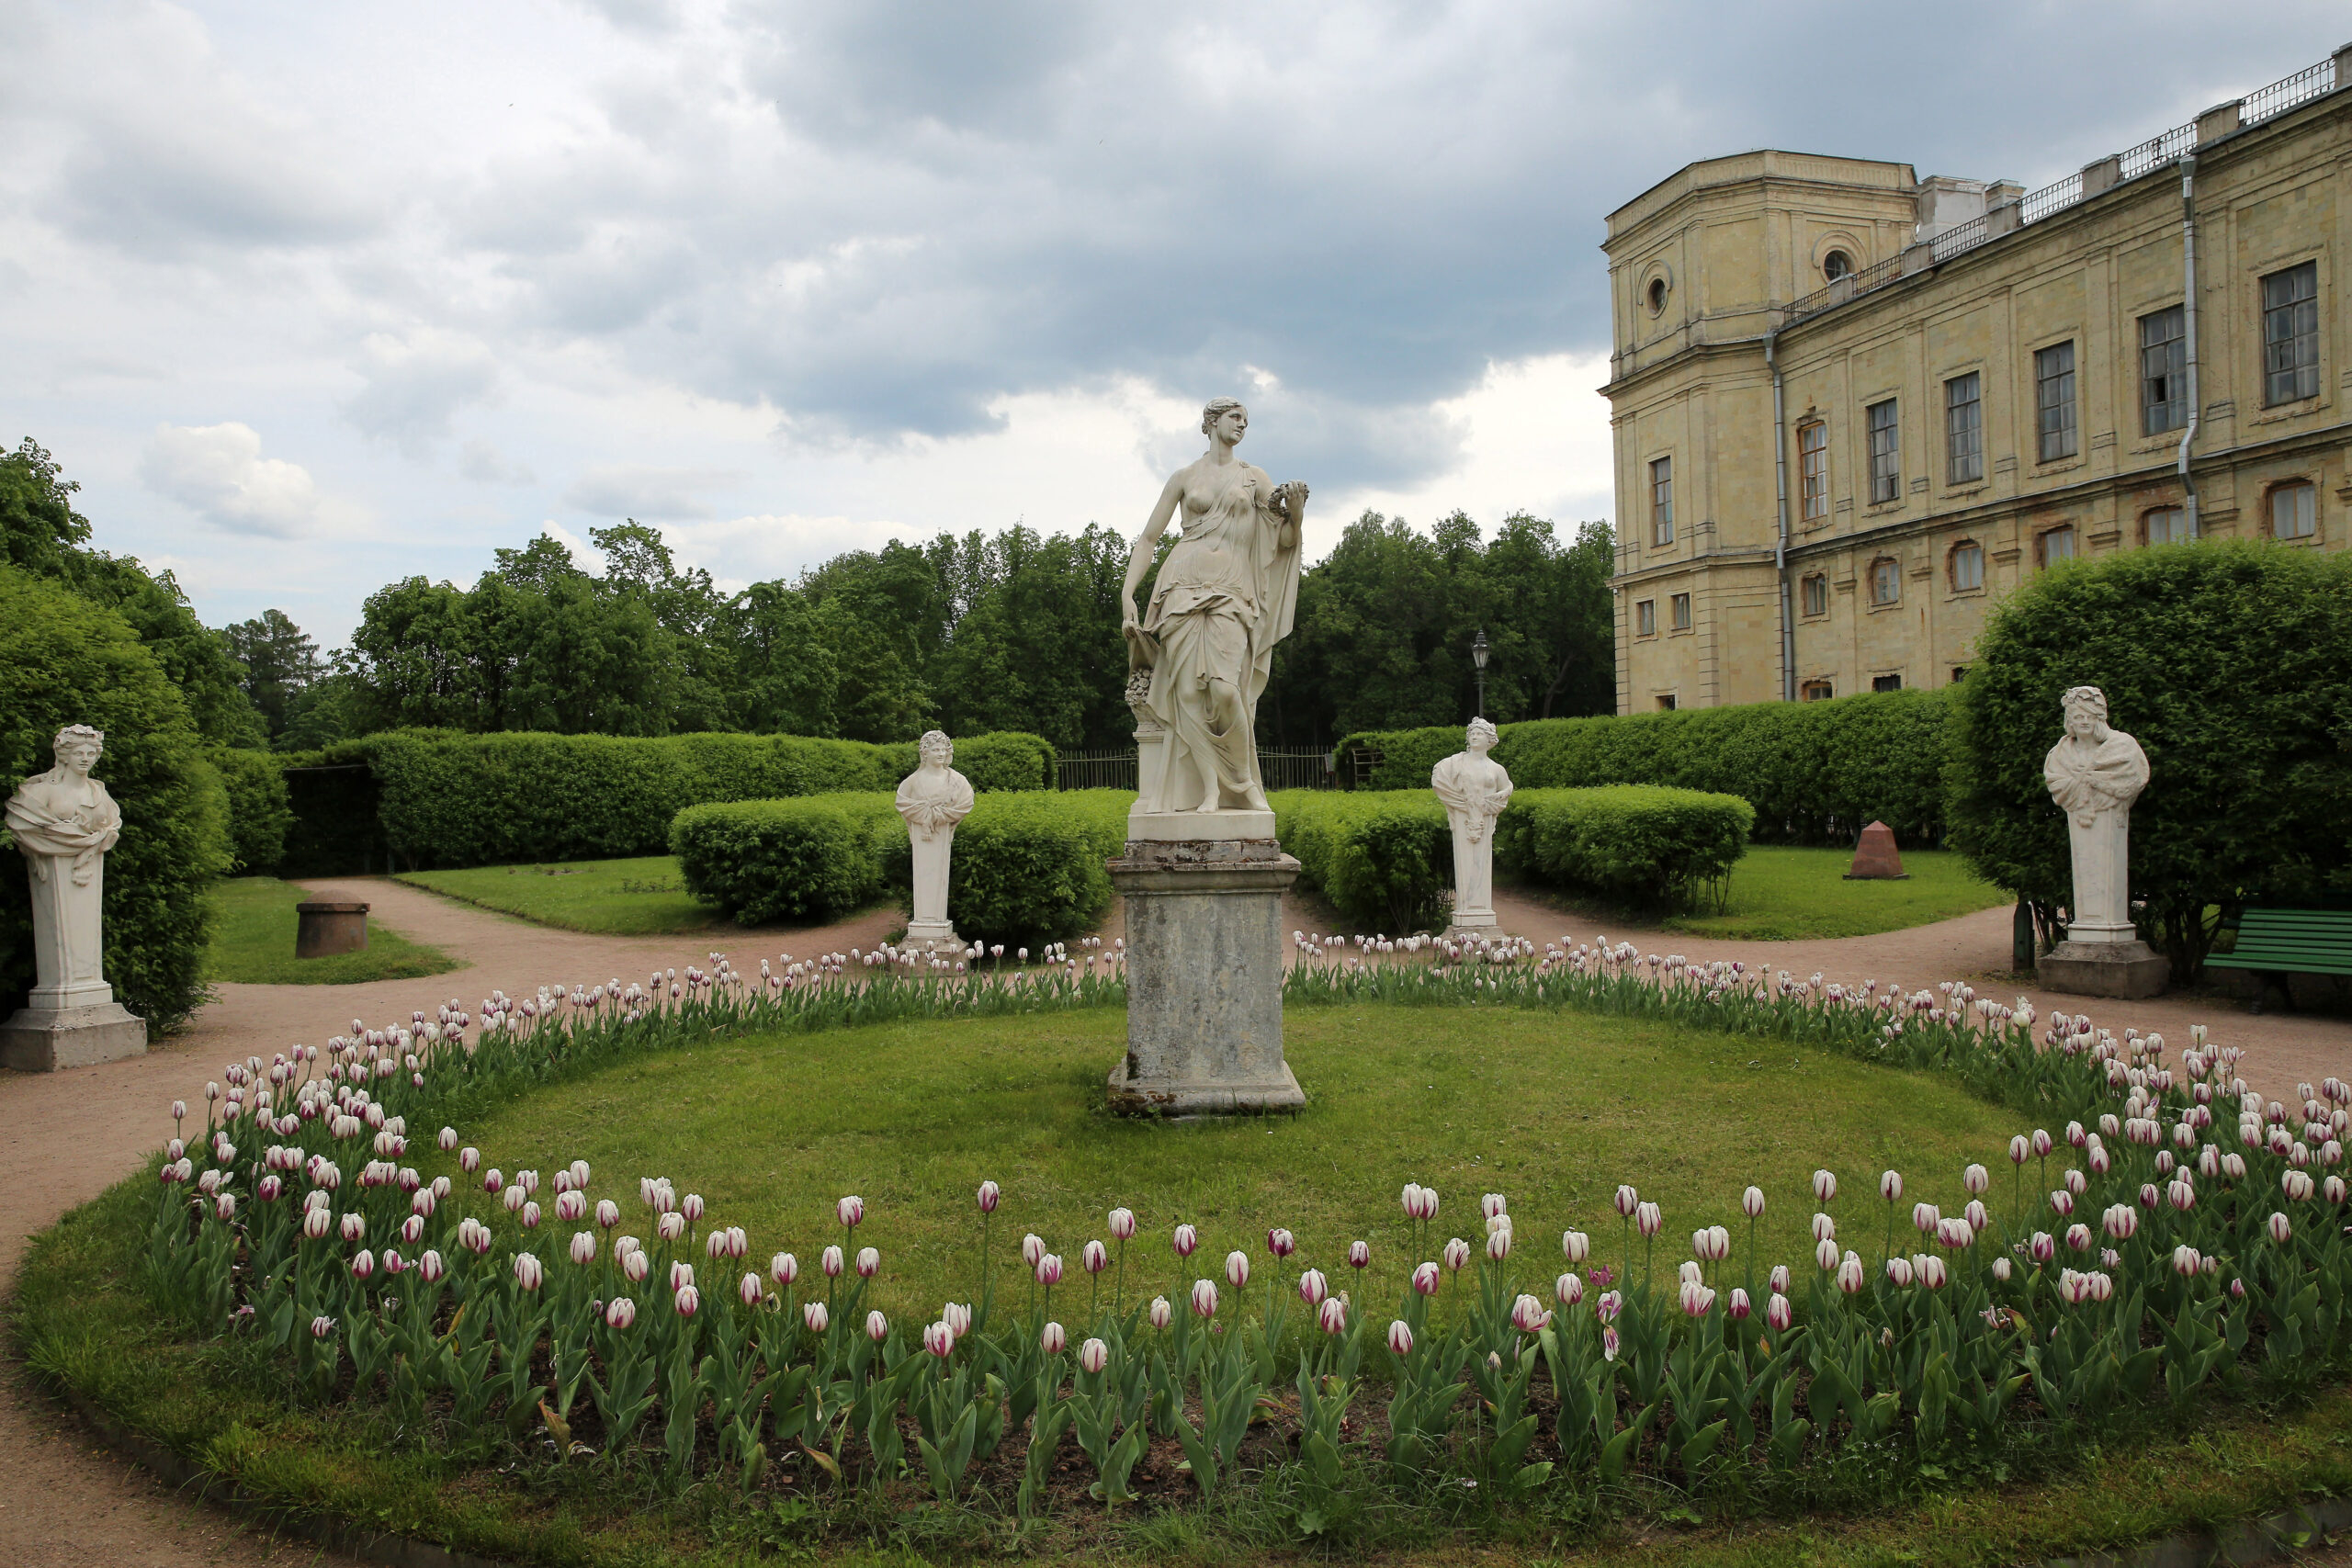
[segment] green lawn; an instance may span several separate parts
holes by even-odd
[[[436,949],[411,942],[370,916],[368,948],[359,952],[303,959],[295,956],[298,920],[296,906],[312,896],[296,884],[267,877],[245,877],[222,882],[213,894],[219,914],[209,954],[209,977],[216,981],[261,984],[345,984],[433,976],[456,969],[459,964]]]
[[[1544,1291],[1562,1266],[1558,1236],[1569,1225],[1593,1234],[1597,1261],[1623,1261],[1611,1194],[1626,1180],[1665,1207],[1657,1268],[1668,1280],[1696,1226],[1724,1223],[1746,1242],[1736,1200],[1751,1180],[1768,1191],[1762,1261],[1811,1265],[1809,1174],[1822,1165],[1839,1172],[1851,1245],[1872,1247],[1883,1217],[1875,1179],[1890,1164],[1906,1171],[1912,1195],[1962,1206],[1962,1168],[2000,1153],[2015,1119],[1943,1082],[1777,1044],[1592,1016],[1363,1007],[1289,1009],[1285,1052],[1311,1100],[1300,1117],[1167,1125],[1113,1118],[1102,1110],[1104,1075],[1125,1047],[1125,1015],[1115,1010],[898,1025],[731,1042],[647,1058],[534,1096],[458,1132],[493,1166],[550,1169],[582,1157],[594,1169],[591,1196],[620,1196],[629,1225],[649,1237],[638,1179],[661,1175],[708,1200],[710,1223],[744,1225],[755,1261],[786,1248],[808,1265],[841,1234],[831,1219],[835,1198],[854,1191],[868,1204],[857,1239],[882,1250],[884,1303],[895,1313],[930,1312],[978,1291],[976,1187],[992,1178],[1004,1190],[994,1225],[1000,1285],[1022,1291],[1013,1248],[1033,1229],[1065,1257],[1085,1313],[1079,1252],[1114,1204],[1135,1209],[1142,1225],[1128,1259],[1130,1288],[1167,1292],[1179,1283],[1166,1238],[1180,1218],[1201,1227],[1192,1274],[1216,1274],[1226,1251],[1242,1247],[1262,1270],[1267,1228],[1293,1229],[1306,1264],[1342,1276],[1351,1238],[1373,1242],[1372,1299],[1386,1308],[1416,1258],[1396,1195],[1408,1179],[1436,1186],[1443,1200],[1430,1249],[1455,1234],[1483,1240],[1479,1194],[1506,1192],[1524,1251],[1523,1287]]]
[[[674,934],[702,931],[723,923],[718,912],[687,894],[676,858],[661,856],[409,873],[396,880],[546,926],[599,934]]]
[[[1668,916],[1659,922],[1668,930],[1735,940],[1781,941],[1870,935],[1929,924],[2013,901],[2004,891],[1973,878],[1956,853],[1945,851],[1905,850],[1902,858],[1907,878],[1898,881],[1845,881],[1852,852],[1848,849],[1752,845],[1734,868],[1725,913]],[[1592,919],[1626,919],[1625,911],[1609,911],[1538,886],[1523,886],[1520,890]]]

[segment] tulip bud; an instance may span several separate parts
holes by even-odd
[[[1442,1259],[1448,1269],[1457,1272],[1468,1264],[1472,1256],[1469,1243],[1457,1237],[1448,1241],[1442,1252]]]
[[[944,1359],[951,1355],[956,1337],[951,1327],[943,1321],[927,1325],[923,1331],[923,1344],[926,1350],[936,1357]]]
[[[1657,1202],[1645,1201],[1637,1204],[1634,1215],[1635,1229],[1645,1238],[1654,1238],[1662,1228],[1662,1213]]]
[[[650,1268],[651,1257],[640,1247],[628,1251],[621,1256],[619,1261],[623,1275],[632,1284],[640,1282],[647,1277]]]
[[[1880,1195],[1883,1201],[1892,1203],[1899,1201],[1903,1191],[1903,1180],[1899,1172],[1891,1169],[1883,1173],[1880,1182]]]
[[[2288,1216],[2282,1213],[2275,1212],[2267,1218],[2267,1228],[2270,1239],[2274,1244],[2284,1245],[2291,1238],[2292,1228]]]
[[[852,1195],[838,1200],[836,1207],[837,1220],[845,1228],[853,1228],[863,1221],[865,1214],[865,1206],[862,1197]]]
[[[1849,1295],[1857,1294],[1867,1287],[1866,1272],[1858,1256],[1849,1251],[1839,1264],[1836,1275],[1838,1286],[1843,1293]]]
[[[1507,1227],[1494,1232],[1487,1236],[1486,1244],[1486,1255],[1492,1261],[1499,1262],[1507,1258],[1510,1250],[1512,1239],[1510,1230]]]
[[[1634,1214],[1639,1203],[1637,1191],[1632,1185],[1621,1184],[1616,1190],[1613,1201],[1616,1210],[1623,1218],[1630,1218]]]
[[[1081,1346],[1078,1359],[1080,1371],[1091,1375],[1099,1375],[1106,1369],[1109,1359],[1109,1348],[1102,1339],[1091,1337]]]
[[[1089,1240],[1081,1249],[1081,1268],[1091,1275],[1097,1275],[1109,1266],[1109,1257],[1107,1249],[1100,1240]]]
[[[1295,1252],[1295,1243],[1291,1231],[1277,1228],[1269,1231],[1267,1244],[1270,1254],[1278,1258],[1286,1258]]]
[[[1584,1292],[1584,1282],[1581,1275],[1572,1271],[1559,1275],[1555,1281],[1555,1299],[1564,1306],[1575,1306],[1581,1303]]]
[[[1217,1294],[1214,1282],[1206,1280],[1197,1280],[1192,1291],[1192,1308],[1200,1318],[1206,1319],[1214,1316],[1217,1304]]]
[[[828,1246],[820,1257],[820,1270],[829,1278],[839,1278],[844,1270],[844,1260],[842,1249],[839,1246]]]
[[[1899,1288],[1908,1287],[1913,1281],[1914,1273],[1913,1267],[1909,1260],[1900,1254],[1888,1259],[1886,1266],[1887,1276],[1891,1283]]]
[[[585,1266],[594,1261],[600,1249],[593,1233],[582,1231],[575,1234],[569,1246],[569,1258],[577,1266]]]
[[[1063,1261],[1059,1256],[1048,1253],[1042,1256],[1035,1264],[1035,1278],[1039,1284],[1049,1287],[1059,1282],[1064,1273]]]
[[[1369,1266],[1371,1259],[1369,1242],[1360,1239],[1351,1242],[1346,1258],[1351,1267],[1360,1270]],[[2333,1179],[2337,1180],[2337,1184],[2341,1186],[2341,1179]]]
[[[1982,1164],[1971,1163],[1963,1171],[1962,1183],[1964,1190],[1973,1195],[1982,1195],[1989,1187],[1989,1174]]]
[[[1329,1294],[1328,1282],[1321,1270],[1310,1269],[1302,1273],[1298,1281],[1298,1292],[1302,1300],[1310,1307],[1317,1306]]]
[[[1942,1217],[1937,1205],[1924,1201],[1915,1203],[1912,1219],[1916,1228],[1925,1234],[1934,1234],[1940,1224]]]
[[[1570,1230],[1563,1233],[1562,1243],[1564,1256],[1570,1264],[1580,1264],[1589,1258],[1590,1243],[1589,1235],[1581,1231]]]
[[[1745,1215],[1752,1220],[1760,1218],[1765,1209],[1765,1195],[1759,1187],[1749,1185],[1744,1191],[1741,1201],[1742,1210]]]
[[[2025,1134],[2020,1134],[2012,1137],[2009,1145],[2009,1156],[2014,1165],[2022,1166],[2031,1156],[2030,1141]]]
[[[1154,1297],[1148,1310],[1148,1321],[1155,1329],[1168,1329],[1173,1322],[1173,1307],[1165,1297]]]
[[[1248,1256],[1243,1251],[1236,1250],[1228,1253],[1225,1266],[1225,1274],[1229,1285],[1238,1291],[1245,1288],[1249,1278],[1250,1265]]]
[[[1929,1255],[1920,1259],[1916,1271],[1920,1283],[1931,1290],[1939,1290],[1947,1283],[1949,1276],[1945,1260],[1939,1256]]]
[[[1046,1255],[1046,1247],[1043,1238],[1033,1233],[1024,1235],[1020,1252],[1025,1265],[1034,1271],[1038,1262]]]
[[[1402,1320],[1393,1320],[1387,1330],[1387,1344],[1391,1353],[1400,1359],[1410,1356],[1414,1341],[1409,1325]]]
[[[998,1207],[1001,1198],[1001,1189],[994,1180],[983,1180],[978,1190],[978,1204],[980,1212],[985,1214],[993,1213]]]
[[[878,1344],[888,1337],[888,1326],[887,1318],[879,1310],[869,1311],[865,1323],[865,1331],[870,1340]]]
[[[1776,1292],[1769,1299],[1765,1313],[1766,1325],[1775,1333],[1785,1332],[1792,1324],[1792,1308],[1785,1294]]]
[[[632,1326],[636,1318],[636,1303],[628,1296],[619,1296],[608,1303],[605,1310],[605,1321],[611,1329],[625,1331]]]
[[[1505,1213],[1507,1209],[1505,1194],[1490,1192],[1483,1195],[1481,1201],[1481,1213],[1484,1218],[1491,1219]]]
[[[829,1313],[825,1302],[813,1300],[803,1304],[804,1325],[811,1334],[824,1335],[829,1327]]]
[[[1792,1275],[1787,1265],[1774,1265],[1768,1275],[1768,1287],[1772,1292],[1785,1293],[1790,1287]]]
[[[1552,1314],[1543,1306],[1538,1298],[1529,1294],[1521,1294],[1515,1300],[1511,1314],[1511,1321],[1521,1333],[1536,1334],[1550,1324]]]
[[[1442,1278],[1438,1264],[1433,1261],[1425,1261],[1416,1267],[1411,1279],[1413,1289],[1423,1296],[1434,1296],[1439,1290]]]
[[[1833,1270],[1838,1267],[1840,1258],[1840,1252],[1834,1238],[1825,1238],[1816,1245],[1815,1255],[1817,1267],[1825,1271]]]
[[[859,1250],[855,1261],[855,1269],[861,1279],[871,1279],[878,1272],[880,1258],[878,1250],[871,1246]]]
[[[1188,1258],[1198,1248],[1199,1239],[1195,1227],[1188,1224],[1181,1224],[1173,1230],[1171,1244],[1175,1254],[1181,1258]]]
[[[1111,1210],[1107,1215],[1106,1227],[1114,1239],[1124,1242],[1130,1239],[1136,1235],[1137,1227],[1136,1217],[1131,1210],[1123,1207]]]
[[[1826,1169],[1816,1169],[1812,1178],[1813,1190],[1817,1201],[1826,1205],[1834,1201],[1838,1189],[1837,1178],[1834,1173]]]
[[[514,1263],[514,1275],[519,1287],[527,1292],[538,1290],[544,1282],[545,1273],[543,1264],[529,1252],[516,1254]]]

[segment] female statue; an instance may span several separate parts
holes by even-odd
[[[2134,738],[2109,727],[2107,701],[2098,687],[2082,686],[2068,690],[2062,698],[2066,732],[2045,757],[2045,782],[2054,800],[2068,817],[2074,885],[2068,940],[2085,942],[2124,942],[2137,940],[2128,908],[2129,820],[2132,806],[2150,781],[2150,765]]]
[[[1496,726],[1482,717],[1472,720],[1465,733],[1465,750],[1438,762],[1431,774],[1431,787],[1447,809],[1452,832],[1456,886],[1452,929],[1484,930],[1497,925],[1492,905],[1493,827],[1513,793],[1513,784],[1505,769],[1487,755],[1499,735]]]
[[[1123,630],[1129,643],[1131,671],[1151,671],[1147,709],[1167,731],[1166,756],[1154,797],[1137,802],[1144,813],[1269,810],[1258,764],[1254,724],[1257,704],[1268,679],[1272,648],[1292,630],[1300,570],[1299,536],[1308,488],[1295,481],[1276,487],[1265,472],[1233,454],[1248,428],[1248,412],[1236,399],[1219,398],[1207,404],[1202,419],[1209,451],[1170,479],[1131,552],[1123,597]],[[1168,524],[1182,511],[1182,536],[1161,565],[1149,604],[1138,616],[1134,599]]]
[[[6,822],[30,872],[37,980],[29,1003],[36,1008],[62,1009],[112,1001],[111,989],[102,980],[101,914],[104,857],[119,837],[123,817],[103,783],[89,776],[101,753],[104,734],[85,725],[61,728],[53,740],[54,767],[27,778],[6,805]]]
[[[910,833],[912,865],[912,912],[906,940],[910,946],[928,942],[946,945],[959,942],[947,915],[952,844],[956,826],[973,808],[976,795],[967,779],[952,767],[953,743],[943,731],[925,732],[919,744],[919,766],[899,785],[895,803]]]

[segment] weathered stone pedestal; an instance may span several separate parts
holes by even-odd
[[[958,934],[950,921],[910,921],[899,944],[903,949],[920,950],[934,946],[944,952],[952,948],[959,953],[969,946]]]
[[[1114,1111],[1170,1117],[1298,1111],[1306,1098],[1283,1058],[1282,1034],[1283,942],[1281,899],[1300,873],[1300,863],[1277,849],[1270,811],[1131,818],[1127,852],[1106,865],[1114,886],[1125,896],[1129,1049],[1109,1077],[1109,1100]],[[1173,837],[1205,815],[1262,830],[1262,836],[1212,840]]]
[[[0,1066],[18,1071],[45,1072],[94,1065],[146,1053],[146,1024],[111,998],[110,987],[106,987],[106,999],[60,1007],[23,1007],[0,1030]]]
[[[2139,940],[2088,942],[2071,937],[2037,961],[2036,975],[2039,983],[2048,989],[2072,994],[2129,999],[2154,998],[2165,992],[2170,968],[2166,960]]]
[[[296,956],[302,959],[366,950],[368,942],[368,916],[371,906],[365,902],[306,901],[297,905],[298,921]]]

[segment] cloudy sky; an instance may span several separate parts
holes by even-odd
[[[1367,504],[1422,521],[1459,504],[1487,523],[1521,507],[1567,521],[1608,513],[1604,213],[1689,160],[1765,145],[1911,161],[1920,172],[2044,181],[2322,58],[2352,32],[2335,0],[2275,0],[2256,15],[2199,4],[1443,4],[1164,6],[1042,0],[541,0],[175,4],[0,0],[0,437],[35,436],[78,479],[101,545],[175,570],[209,624],[283,607],[331,646],[347,636],[368,592],[411,572],[470,582],[498,547],[638,516],[728,583],[791,573],[841,550],[950,528],[1137,526],[1165,471],[1196,453],[1199,403],[1230,390],[1252,402],[1251,457],[1315,487],[1312,549]]]

